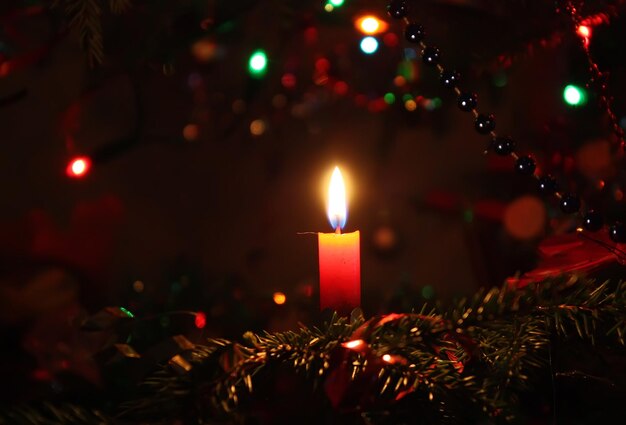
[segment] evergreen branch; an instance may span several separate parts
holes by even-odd
[[[1,410],[0,411],[0,424],[5,425],[20,425],[43,424],[66,425],[112,425],[113,421],[97,410],[91,410],[70,404],[55,405],[51,403],[42,403],[41,405],[31,406],[23,405]]]
[[[89,65],[92,66],[102,63],[104,55],[103,48],[103,40],[101,18],[101,7],[98,0],[57,0],[54,5],[59,5],[62,1],[65,14],[69,20],[69,27],[77,31],[82,48],[86,51]]]
[[[607,346],[620,347],[626,332],[626,284],[606,282],[599,285],[587,280],[570,277],[534,284],[521,290],[506,286],[478,292],[473,298],[460,300],[450,309],[422,309],[419,313],[378,316],[367,321],[358,316],[350,320],[334,315],[325,326],[275,333],[246,333],[242,344],[214,338],[181,354],[189,367],[183,368],[171,360],[143,382],[135,399],[121,405],[116,419],[129,423],[169,423],[181,417],[195,423],[225,422],[245,418],[254,402],[264,398],[277,370],[298,375],[311,393],[330,398],[329,385],[333,393],[333,404],[346,412],[360,412],[361,417],[372,421],[390,414],[411,416],[411,409],[419,408],[425,423],[453,423],[478,421],[484,413],[497,421],[513,417],[517,395],[530,387],[537,374],[546,368],[550,344],[571,339],[591,345],[601,340]],[[55,414],[51,420],[39,413],[18,414],[11,410],[0,413],[0,424],[25,422],[47,424],[84,423],[78,414]],[[411,399],[402,410],[389,409],[398,405],[404,398]],[[102,415],[92,423],[108,423]],[[48,406],[47,415],[55,411]],[[19,418],[13,422],[4,418]]]
[[[131,6],[131,0],[109,0],[109,6],[112,13],[117,14],[121,14],[127,11]]]
[[[103,30],[102,29],[102,9],[101,0],[53,0],[52,7],[62,8],[68,20],[69,27],[73,30],[77,32],[81,46],[86,52],[89,65],[93,67],[102,63],[104,58]],[[129,10],[131,6],[131,0],[108,0],[108,6],[112,13],[119,15]]]

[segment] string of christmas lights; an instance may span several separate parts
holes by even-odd
[[[624,150],[626,146],[624,135],[624,131],[621,127],[618,119],[612,107],[613,100],[608,91],[608,73],[602,71],[592,56],[589,48],[594,26],[608,22],[608,16],[603,13],[585,18],[580,14],[579,10],[583,7],[583,2],[580,2],[580,7],[576,7],[572,0],[567,0],[564,9],[569,14],[574,30],[580,41],[588,63],[591,76],[588,86],[594,85],[598,91],[600,104],[604,109],[609,119],[611,130],[617,138],[617,144],[620,150]]]
[[[560,208],[564,214],[579,214],[582,219],[582,227],[589,232],[596,232],[605,227],[605,221],[601,213],[589,208],[583,215],[583,204],[577,193],[560,191],[556,178],[548,174],[542,175],[537,172],[536,160],[530,155],[519,155],[516,151],[516,143],[510,136],[500,136],[495,132],[496,124],[495,117],[491,114],[480,113],[477,108],[478,104],[477,94],[463,91],[459,88],[460,74],[455,70],[446,70],[441,64],[441,54],[440,49],[433,45],[427,45],[424,41],[426,34],[425,27],[408,19],[409,8],[406,0],[392,0],[387,7],[388,13],[392,18],[403,21],[405,25],[404,36],[407,41],[419,46],[423,63],[427,66],[434,67],[440,74],[440,80],[443,86],[454,91],[457,96],[459,109],[465,112],[470,112],[474,117],[474,127],[479,134],[491,136],[491,142],[490,147],[497,155],[510,156],[515,160],[515,170],[520,174],[535,177],[539,190],[546,195],[554,195],[559,201]],[[621,222],[615,222],[608,226],[608,232],[611,240],[617,243],[626,243],[626,225]]]

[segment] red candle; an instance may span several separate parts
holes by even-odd
[[[341,233],[341,229],[346,225],[347,213],[345,187],[339,168],[335,167],[329,186],[328,209],[328,217],[335,233],[318,233],[320,280],[320,306],[322,310],[328,308],[343,314],[348,314],[355,308],[360,306],[360,236],[359,231],[348,233]]]

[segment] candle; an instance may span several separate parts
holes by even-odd
[[[322,310],[328,308],[343,314],[349,314],[353,308],[360,307],[360,236],[359,231],[348,233],[340,233],[345,225],[347,217],[346,195],[345,186],[339,167],[335,167],[330,182],[328,196],[328,218],[335,233],[318,233],[320,284],[320,306]]]

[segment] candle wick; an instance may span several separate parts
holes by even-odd
[[[341,234],[341,230],[340,226],[337,226],[335,230],[336,235],[337,234]]]

